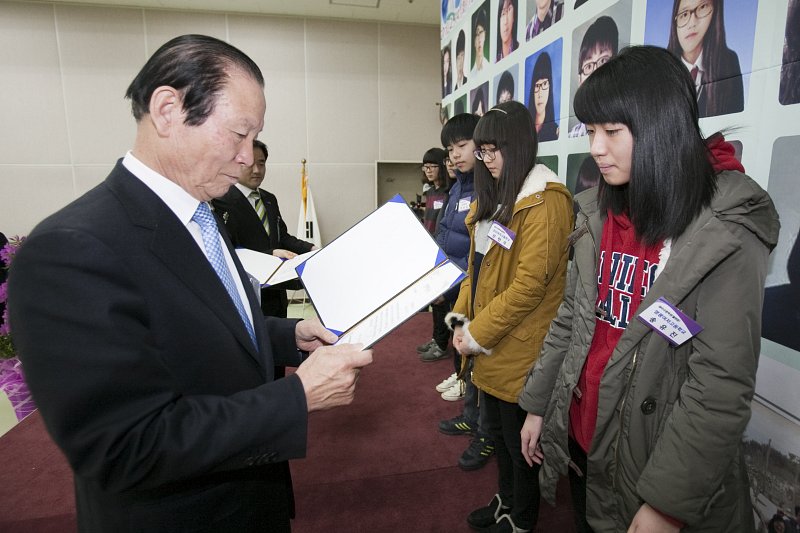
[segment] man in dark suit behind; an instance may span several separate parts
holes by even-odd
[[[262,72],[243,52],[210,36],[187,35],[170,40],[149,59],[127,90],[138,126],[134,146],[103,183],[38,225],[17,253],[9,278],[9,306],[15,341],[31,389],[48,430],[74,470],[78,527],[81,532],[224,532],[289,531],[293,505],[286,460],[306,455],[307,412],[351,403],[358,369],[371,361],[371,352],[352,345],[325,346],[336,339],[317,322],[262,318],[254,293],[225,235],[219,234],[206,202],[224,194],[253,159],[252,142],[262,127],[265,108]],[[291,377],[273,380],[274,364],[299,364],[306,352],[312,352]]]
[[[253,141],[254,162],[253,166],[244,168],[237,184],[231,187],[225,195],[213,201],[216,212],[222,216],[234,246],[246,248],[272,255],[284,259],[289,259],[312,250],[314,245],[290,235],[281,214],[276,196],[260,187],[265,177],[268,148],[263,142],[257,140]],[[261,289],[261,308],[266,316],[287,317],[287,302],[286,289],[301,289],[301,285],[295,281]]]

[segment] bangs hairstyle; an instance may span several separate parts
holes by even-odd
[[[494,179],[484,164],[476,164],[474,174],[477,205],[475,220],[495,220],[507,226],[511,220],[516,199],[528,175],[535,165],[538,145],[533,120],[526,107],[521,103],[513,100],[495,106],[482,117],[476,127],[473,140],[478,148],[482,145],[494,145],[501,153],[503,164],[500,179]]]
[[[599,207],[604,214],[609,208],[614,214],[627,213],[639,239],[652,246],[664,239],[678,237],[705,206],[709,205],[716,190],[716,178],[698,122],[698,110],[694,85],[688,71],[678,59],[665,49],[652,46],[634,46],[623,49],[620,54],[598,69],[579,87],[574,100],[575,115],[583,124],[594,125],[621,123],[628,127],[633,137],[630,182],[624,185],[612,186],[600,179],[598,189]]]
[[[444,161],[447,156],[447,152],[443,149],[434,147],[426,151],[423,157],[423,164],[434,164],[438,165],[438,172],[434,182],[438,188],[443,185],[447,185],[447,178],[448,176],[446,167]],[[424,178],[426,182],[428,180]]]
[[[190,126],[201,126],[214,110],[218,95],[222,92],[229,80],[229,74],[232,69],[237,69],[248,75],[262,87],[264,86],[263,76],[259,68],[246,54],[229,44],[216,38],[200,35],[184,35],[175,38],[162,45],[145,64],[127,89],[125,97],[131,100],[132,114],[138,123],[149,111],[149,104],[154,91],[161,86],[168,86],[182,92],[182,109],[186,114],[184,122]]]
[[[445,147],[464,141],[472,140],[475,128],[480,118],[472,114],[462,112],[454,116],[447,121],[442,129],[440,137],[441,143]]]

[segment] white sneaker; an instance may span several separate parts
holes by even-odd
[[[465,391],[465,382],[462,380],[457,380],[450,388],[441,394],[442,399],[449,401],[456,401],[464,398]]]
[[[446,391],[452,387],[456,383],[457,379],[457,374],[453,372],[449,377],[445,379],[439,384],[435,387],[437,392],[442,393]]]

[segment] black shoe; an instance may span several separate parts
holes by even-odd
[[[460,468],[467,471],[479,469],[485,465],[494,453],[494,444],[488,437],[474,437],[469,446],[462,455],[458,462]]]
[[[439,426],[439,431],[447,435],[473,435],[475,430],[475,426],[467,421],[464,416],[460,415],[451,419],[440,421]]]
[[[418,353],[422,353],[427,351],[428,350],[434,345],[437,343],[434,341],[436,340],[432,339],[427,342],[421,345],[417,346],[416,350]]]
[[[497,522],[481,530],[482,533],[529,533],[531,529],[523,529],[516,526],[511,518],[509,514],[503,514],[498,518]]]
[[[504,507],[498,493],[493,498],[489,505],[475,510],[468,515],[467,521],[471,528],[479,531],[494,525],[501,516],[510,511],[510,507]]]
[[[429,349],[419,354],[420,359],[424,362],[432,362],[441,360],[450,357],[446,349],[441,349],[435,342]]]

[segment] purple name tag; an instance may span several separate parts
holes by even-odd
[[[488,237],[495,242],[507,250],[510,249],[516,236],[515,232],[494,220],[491,225],[488,233]]]
[[[638,319],[669,341],[674,346],[679,346],[702,331],[703,327],[682,312],[662,297],[638,315]]]

